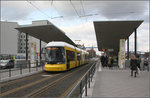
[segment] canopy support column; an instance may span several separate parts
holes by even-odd
[[[127,58],[129,61],[129,36],[127,39]]]
[[[40,66],[41,64],[41,38],[40,41],[40,46],[39,44],[40,48],[39,50],[40,52]]]
[[[137,31],[136,28],[134,33],[135,35],[134,34],[135,45],[134,43],[135,47],[134,46],[135,50],[134,53],[135,51],[135,57],[137,53]]]
[[[28,34],[26,32],[26,60],[28,60]]]

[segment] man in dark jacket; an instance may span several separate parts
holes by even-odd
[[[137,71],[137,60],[134,54],[133,56],[132,54],[130,62],[131,72],[131,76],[133,76],[133,71],[134,73],[134,77],[136,77]]]
[[[101,59],[102,67],[104,67],[105,58],[103,54],[100,59]]]

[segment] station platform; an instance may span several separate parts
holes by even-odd
[[[90,88],[88,90],[88,96],[84,98],[150,98],[150,73],[147,71],[140,71],[140,73],[135,77],[130,76],[130,70],[129,68],[124,70],[120,70],[119,68],[115,67],[113,69],[105,68],[107,67],[103,68],[102,69],[100,61],[97,62],[99,62],[97,68],[96,73],[95,73],[93,81]]]

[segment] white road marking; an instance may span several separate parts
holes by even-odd
[[[46,77],[48,76],[52,76],[50,75],[40,75]]]

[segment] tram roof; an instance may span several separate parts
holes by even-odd
[[[58,46],[65,47],[66,46],[71,48],[74,49],[75,49],[75,46],[69,44],[65,42],[61,42],[55,41],[57,42],[50,42],[45,46],[47,47],[52,46],[56,46],[60,47]]]
[[[135,30],[136,29],[140,26],[143,21],[144,20],[139,20],[135,21],[94,21],[95,32],[96,34],[98,49],[100,51],[102,51],[102,49],[112,49],[115,51],[111,52],[116,55],[118,54],[119,50],[119,43],[120,39],[127,39]]]
[[[75,46],[77,45],[66,35],[64,35],[66,34],[54,25],[52,24],[47,24],[45,25],[33,25],[23,26],[15,28],[16,29],[20,31],[21,32],[27,33],[28,34],[38,39],[40,39],[45,42],[48,43],[52,41],[63,41]]]
[[[50,42],[45,46],[48,47],[52,46],[56,46],[60,47],[58,46],[65,47],[66,46],[71,48],[74,49],[75,49],[84,53],[87,53],[87,51],[81,49],[69,44],[65,42],[55,41],[51,42]]]

